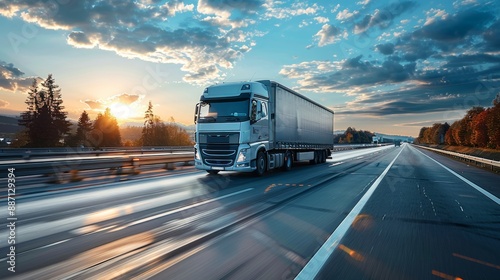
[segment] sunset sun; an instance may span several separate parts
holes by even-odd
[[[110,105],[109,107],[112,115],[118,119],[116,120],[125,120],[129,118],[133,114],[132,109],[128,105],[118,102]]]

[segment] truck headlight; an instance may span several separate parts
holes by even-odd
[[[240,150],[238,155],[237,162],[243,162],[247,161],[247,155],[248,149],[246,148]]]
[[[198,149],[195,148],[195,160],[201,160],[201,157],[199,153]]]

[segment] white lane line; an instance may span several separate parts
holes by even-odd
[[[59,244],[64,243],[72,239],[70,237],[69,239],[61,240],[61,241],[50,244],[40,247],[39,248],[39,249],[51,247]]]
[[[138,220],[128,224],[128,225],[124,226],[124,228],[153,220],[162,217],[176,213],[192,208],[212,202],[236,195],[253,190],[255,188],[249,188],[240,191],[222,196],[197,203],[166,212],[149,217]]]
[[[344,237],[348,230],[367,202],[394,163],[406,146],[406,144],[399,152],[397,155],[378,178],[377,178],[373,184],[358,202],[344,220],[340,224],[321,247],[304,267],[296,277],[295,279],[313,279],[315,278],[330,256],[339,244],[341,239]]]
[[[482,188],[474,183],[465,178],[447,167],[442,164],[424,153],[417,149],[416,150],[442,167],[463,181],[480,192],[484,195],[492,200],[499,205],[500,205],[500,199],[495,196]]]

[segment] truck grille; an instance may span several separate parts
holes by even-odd
[[[234,145],[228,144],[200,144],[201,156],[205,164],[212,166],[231,166],[235,161],[238,148],[239,144],[232,144]]]
[[[231,166],[233,162],[232,160],[224,160],[210,159],[206,159],[205,162],[206,164],[216,166]]]

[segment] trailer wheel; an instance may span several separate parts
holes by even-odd
[[[266,161],[264,153],[261,151],[259,151],[257,155],[256,164],[256,168],[255,172],[257,176],[262,176],[266,171]]]
[[[293,162],[292,153],[288,151],[285,154],[285,160],[283,168],[286,171],[290,171],[292,167]]]
[[[321,152],[320,150],[320,155],[321,155],[320,159],[320,163],[325,163],[326,161],[326,151],[322,150]]]
[[[211,175],[217,175],[219,172],[219,170],[205,170]]]

